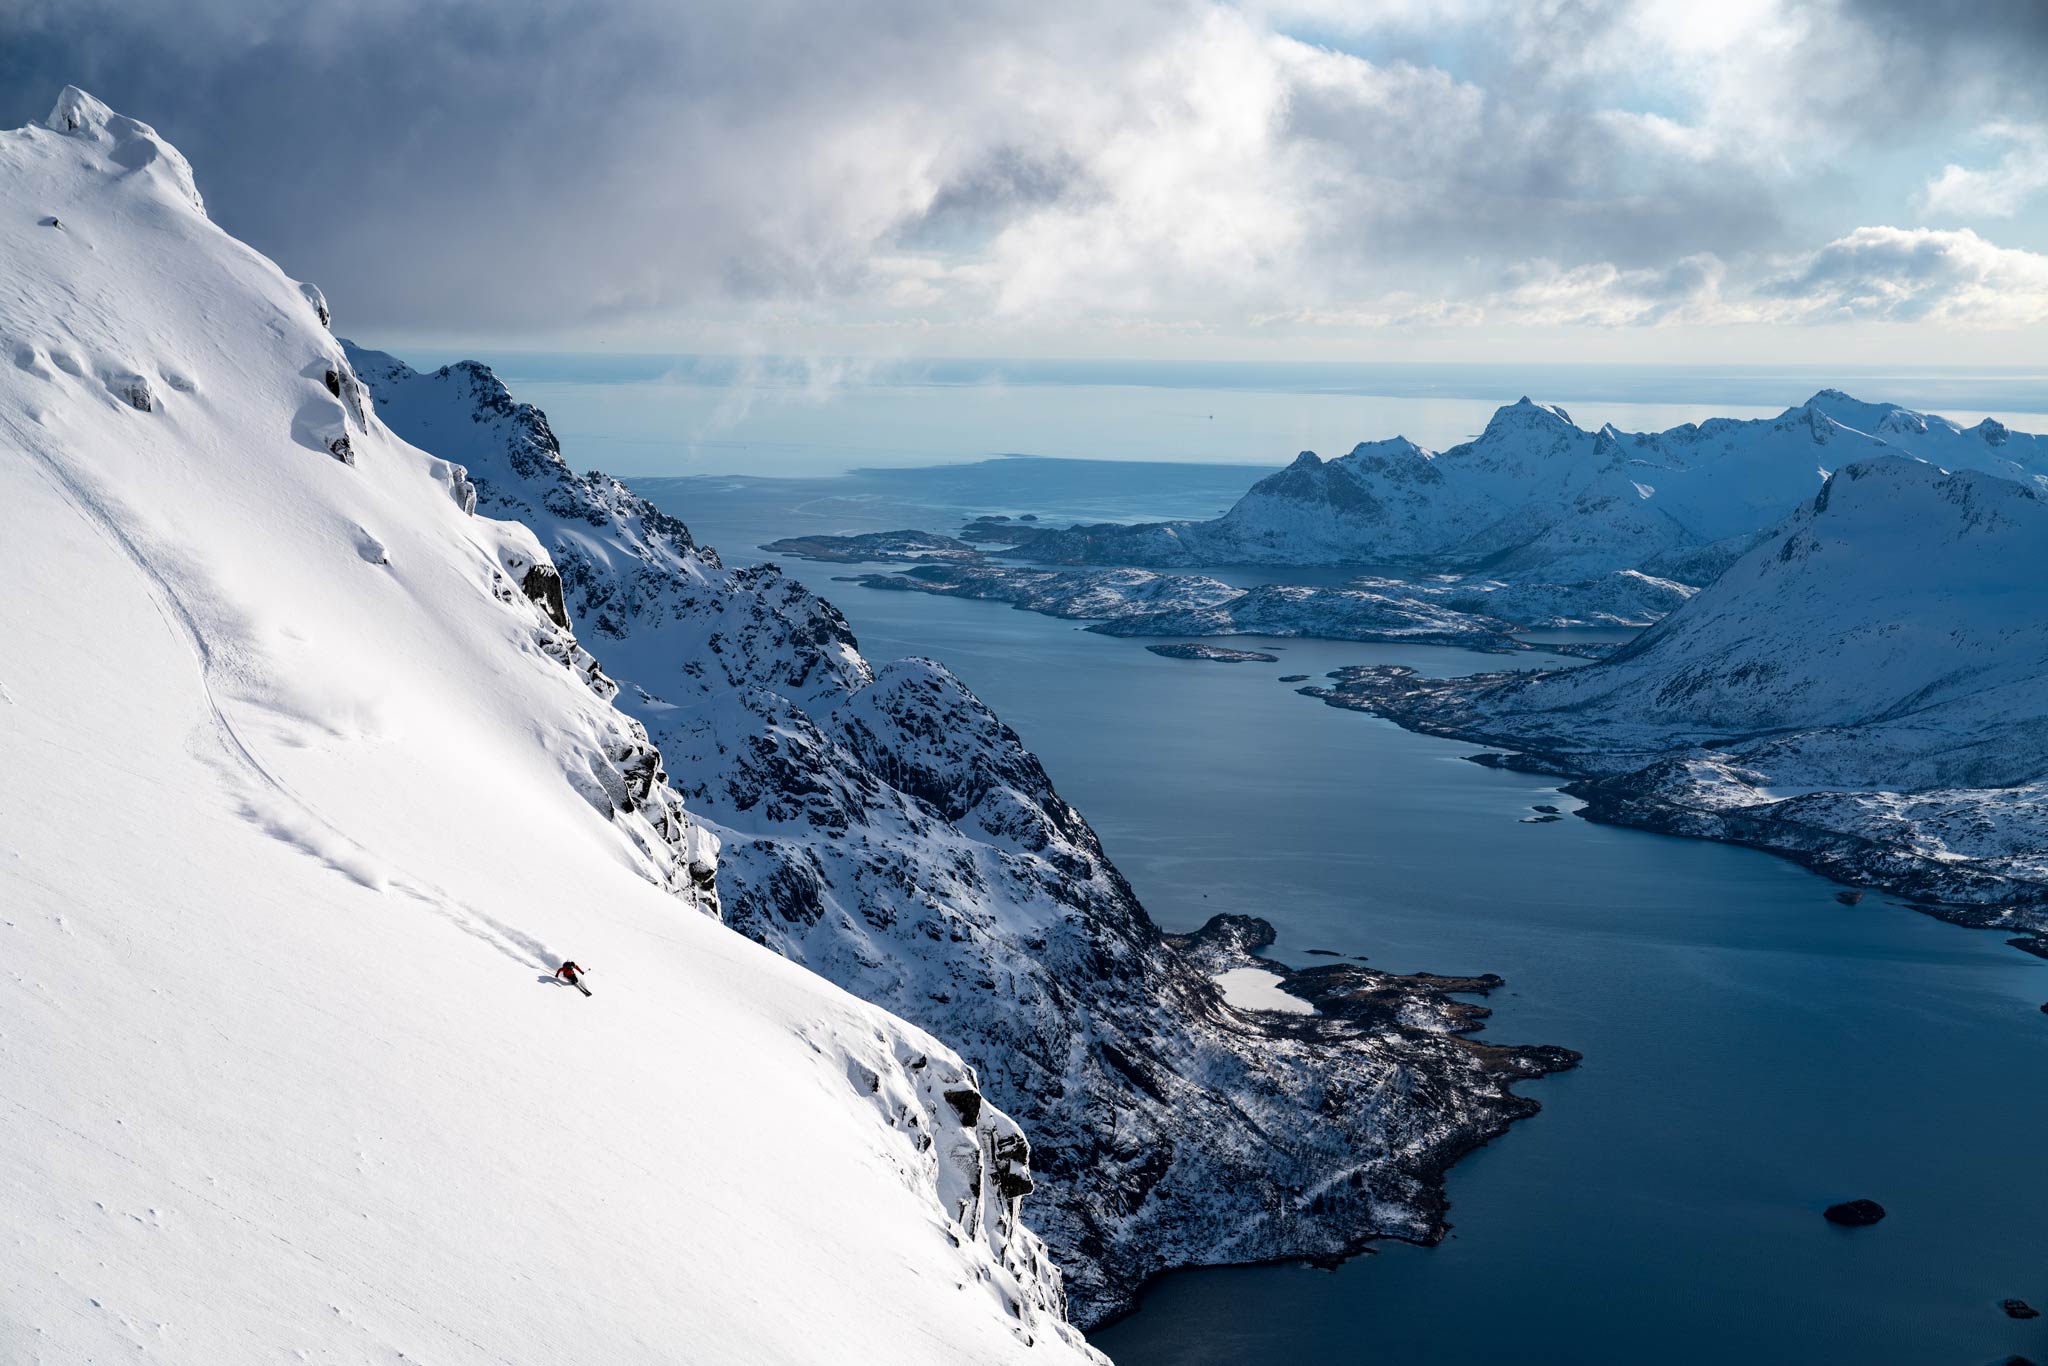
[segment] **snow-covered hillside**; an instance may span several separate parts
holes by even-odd
[[[944,1044],[721,926],[713,884],[716,842],[685,809],[640,725],[612,705],[615,686],[568,628],[546,550],[526,528],[470,511],[477,492],[458,467],[388,432],[326,328],[323,301],[208,222],[186,162],[149,129],[67,89],[47,124],[0,136],[0,536],[10,568],[0,686],[0,1357],[10,1361],[842,1362],[1081,1361],[1093,1356],[1063,1319],[1058,1278],[1019,1215],[1027,1144]],[[593,969],[592,999],[550,983],[550,969],[571,955]]]
[[[1523,400],[1498,410],[1479,438],[1436,454],[1400,438],[1368,443],[1329,463],[1305,452],[1289,467],[1260,481],[1222,517],[1210,521],[1083,527],[1034,534],[1016,553],[1037,562],[1187,566],[1226,564],[1366,564],[1433,573],[1482,574],[1523,583],[1567,583],[1634,569],[1695,585],[1704,583],[1814,490],[1829,472],[1853,460],[1898,453],[1952,469],[1977,469],[2048,486],[2048,439],[2014,433],[1989,420],[1966,430],[1949,421],[1827,391],[1771,420],[1716,419],[1656,433],[1588,432],[1560,409]]]
[[[1581,786],[1599,816],[1777,847],[1849,877],[1955,902],[2048,904],[2048,593],[2048,493],[2010,479],[1892,457],[1845,465],[1763,542],[1697,596],[1607,662],[1564,674],[1428,682],[1394,670],[1356,670],[1327,695],[1429,729],[1513,748],[1592,781]]]
[[[1090,1323],[1127,1305],[1143,1278],[1168,1266],[1342,1253],[1374,1233],[1429,1239],[1442,1230],[1441,1172],[1455,1156],[1534,1108],[1508,1085],[1569,1061],[1561,1051],[1482,1047],[1458,1036],[1472,1022],[1432,982],[1374,975],[1381,995],[1409,1001],[1396,1018],[1270,1017],[1229,1008],[1204,968],[1164,938],[1105,855],[1096,835],[1012,732],[942,666],[924,659],[870,666],[838,611],[772,566],[728,570],[682,526],[600,474],[572,474],[542,413],[516,401],[485,367],[467,362],[422,375],[381,352],[350,351],[385,420],[414,443],[466,465],[482,510],[531,524],[560,566],[570,612],[624,688],[619,703],[646,723],[691,805],[724,839],[717,879],[727,919],[738,929],[934,1032],[976,1064],[989,1097],[1025,1125],[1039,1178],[1031,1215],[1062,1263],[1076,1319]]]

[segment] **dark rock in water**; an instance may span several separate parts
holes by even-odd
[[[2007,1316],[2014,1319],[2025,1320],[2040,1317],[2040,1312],[2025,1301],[2017,1298],[2007,1298],[2002,1301],[2002,1308]]]
[[[2048,936],[2038,935],[2025,935],[2007,939],[2008,945],[2042,958],[2048,958]]]
[[[1338,957],[1344,956],[1337,951],[1323,949],[1313,948],[1304,950],[1305,954],[1313,956]]]
[[[1035,522],[1039,520],[1037,514],[1024,514],[1016,519],[1021,522]]]
[[[1146,647],[1147,651],[1169,658],[1235,663],[1246,662],[1277,662],[1277,656],[1264,652],[1233,649],[1197,643],[1152,645]]]
[[[1846,905],[1857,905],[1864,898],[1865,892],[1854,890],[1836,892],[1835,899],[1840,903]]]
[[[1881,1205],[1871,1199],[1858,1199],[1829,1206],[1824,1212],[1826,1220],[1839,1225],[1857,1227],[1872,1225],[1886,1217],[1886,1212]]]
[[[1551,815],[1556,815],[1560,814],[1560,808],[1554,805],[1548,804],[1537,804],[1532,806],[1532,810],[1539,813]]]
[[[2004,1359],[2002,1366],[2037,1366],[2031,1359],[2017,1355],[2013,1355]]]
[[[1278,681],[1285,683],[1295,683],[1308,681],[1311,676],[1306,674],[1291,674],[1289,675],[1279,676]]]
[[[1537,824],[1558,822],[1564,818],[1559,814],[1551,813],[1549,814],[1539,814],[1522,818],[1520,823],[1532,823]]]

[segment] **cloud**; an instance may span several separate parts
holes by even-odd
[[[1986,216],[2008,218],[2014,216],[2028,199],[2048,188],[2048,125],[2019,125],[2001,122],[1988,125],[1983,131],[1985,136],[2012,144],[1997,166],[1989,170],[1972,170],[1951,162],[1924,189],[1921,202],[1928,214],[1951,217]]]
[[[2048,255],[1997,246],[1972,231],[1862,227],[1825,245],[1792,271],[1760,285],[1758,295],[1804,321],[1874,321],[2010,327],[2048,322]]]
[[[1466,326],[1507,317],[1594,326],[1669,325],[1793,305],[1755,289],[1800,267],[1766,265],[1873,218],[1837,208],[1853,153],[1940,118],[2022,117],[2037,105],[2046,7],[1834,0],[1733,0],[1709,7],[1599,0],[1400,0],[1384,4],[1241,0],[757,0],[749,5],[608,0],[572,7],[532,0],[328,0],[316,25],[274,0],[17,0],[0,15],[0,112],[26,122],[72,80],[157,127],[186,151],[222,224],[327,289],[348,328],[364,331],[689,340],[709,330],[860,328],[894,346],[929,329],[1149,331],[1307,326]],[[2018,141],[1998,169],[1941,177],[1943,212],[1993,213],[2022,194]],[[1989,316],[1961,305],[1926,317]]]
[[[1666,267],[1622,268],[1609,261],[1568,266],[1542,259],[1516,264],[1499,287],[1463,300],[1394,291],[1370,304],[1344,310],[1301,310],[1261,318],[1261,324],[1331,329],[1390,327],[1475,328],[1491,324],[1541,328],[1578,327],[1606,328],[1847,323],[1932,324],[1978,328],[2009,328],[2048,323],[2048,255],[1998,246],[1967,230],[1941,230],[1864,226],[1799,256],[1751,261],[1739,272],[1712,254],[1692,255]]]

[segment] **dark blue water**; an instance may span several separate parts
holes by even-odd
[[[1542,780],[1463,763],[1467,749],[1301,698],[1274,676],[1384,660],[1442,673],[1501,667],[1499,655],[1279,640],[1279,665],[1183,662],[1004,606],[877,592],[831,581],[849,566],[790,565],[844,608],[871,657],[924,653],[945,661],[1019,731],[1095,827],[1157,920],[1183,930],[1222,910],[1260,914],[1281,928],[1274,957],[1301,963],[1309,947],[1361,954],[1391,970],[1498,971],[1509,979],[1488,1032],[1504,1040],[1566,1044],[1586,1054],[1582,1069],[1527,1087],[1546,1109],[1452,1171],[1453,1237],[1432,1250],[1393,1245],[1328,1272],[1289,1266],[1180,1272],[1157,1283],[1136,1313],[1096,1339],[1123,1366],[1312,1362],[1467,1363],[1994,1362],[2013,1352],[2048,1361],[2048,1319],[2016,1323],[1999,1312],[2006,1295],[2048,1306],[2048,1189],[2039,1158],[2048,1120],[2048,963],[1873,896],[1847,908],[1832,884],[1767,855],[1584,823],[1523,824],[1532,804],[1563,801]],[[677,484],[656,492],[735,563],[770,536],[819,529],[764,485]],[[904,503],[819,510],[814,488],[802,497],[847,532],[907,524]],[[1891,1217],[1869,1230],[1841,1231],[1819,1217],[1828,1202],[1876,1197]],[[1129,492],[1126,516],[1161,515],[1173,489]]]

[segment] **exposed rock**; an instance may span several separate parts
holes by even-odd
[[[1858,1227],[1873,1225],[1886,1217],[1886,1210],[1874,1200],[1860,1198],[1829,1206],[1824,1212],[1825,1218],[1830,1222],[1843,1226]]]
[[[1836,892],[1835,898],[1840,904],[1852,906],[1859,904],[1866,894],[1859,890],[1845,890]]]
[[[566,630],[571,626],[564,599],[563,582],[559,573],[552,564],[537,563],[529,566],[520,582],[520,587],[527,597],[540,604],[550,620]]]
[[[1279,676],[1277,681],[1285,683],[1296,683],[1308,681],[1312,675],[1304,674],[1291,674]]]
[[[2027,1320],[2040,1317],[2040,1312],[2025,1301],[2017,1298],[2007,1298],[2002,1301],[2002,1309],[2009,1318],[2020,1320]]]

